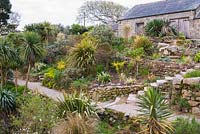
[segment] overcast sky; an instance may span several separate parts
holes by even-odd
[[[72,25],[70,24],[76,23],[76,18],[78,11],[79,7],[87,0],[10,0],[12,4],[12,11],[14,11],[18,12],[21,16],[20,28],[22,28],[25,24],[41,22],[46,21],[48,21],[55,24]],[[109,0],[115,2],[130,8],[135,5],[137,4],[146,3],[154,1],[159,1],[157,0]]]

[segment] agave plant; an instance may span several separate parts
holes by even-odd
[[[67,113],[77,113],[81,115],[86,116],[96,115],[96,112],[95,105],[93,105],[91,104],[91,100],[86,97],[83,93],[76,93],[69,95],[65,94],[64,97],[64,101],[62,100],[60,100],[60,102],[58,106],[58,114],[63,117],[64,115],[65,117]]]
[[[167,118],[169,118],[171,114],[167,103],[165,98],[158,90],[151,88],[145,92],[145,95],[137,97],[139,98],[138,106],[140,107],[139,111],[141,112],[141,117],[143,121],[146,125],[145,126],[146,129],[144,131],[145,133],[150,134],[168,134],[172,133],[173,129],[171,122],[167,121]]]

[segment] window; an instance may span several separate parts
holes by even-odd
[[[144,22],[140,22],[142,23],[136,23],[136,29],[135,30],[137,31],[135,31],[137,35],[145,34],[144,33]]]

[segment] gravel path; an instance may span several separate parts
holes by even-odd
[[[39,82],[29,82],[28,84],[28,88],[34,91],[36,91],[40,93],[40,94],[50,98],[56,101],[62,100],[64,99],[63,94],[63,93],[58,91],[54,89],[50,89],[46,87],[42,86],[43,85]],[[25,84],[25,80],[18,80],[18,85],[24,86]]]

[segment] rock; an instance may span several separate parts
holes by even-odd
[[[153,87],[157,87],[160,86],[156,83],[150,83],[150,86]]]
[[[146,93],[143,91],[138,91],[137,95],[140,96],[140,95],[144,95]]]
[[[200,83],[200,77],[195,77],[197,78],[187,78],[183,79],[183,84],[190,85],[195,85]]]
[[[170,81],[174,80],[173,79],[173,77],[167,77],[169,76],[165,77],[165,80]]]
[[[158,86],[162,86],[164,84],[168,82],[165,80],[157,80],[156,82]]]
[[[187,73],[195,71],[195,69],[187,69],[186,72]]]
[[[200,97],[196,97],[196,100],[199,101],[200,101]]]
[[[180,72],[180,73],[183,77],[187,72]]]
[[[129,94],[128,98],[127,99],[126,103],[136,102],[137,100],[136,94]]]
[[[183,90],[182,92],[183,98],[191,97],[191,91]]]
[[[166,43],[158,43],[157,47],[160,48],[164,47],[168,47],[170,45]]]
[[[184,78],[180,75],[176,75],[173,79],[173,85],[180,85],[182,83],[183,79]]]
[[[195,114],[199,114],[200,112],[200,108],[196,107],[193,107],[192,109],[192,113]]]
[[[191,107],[192,106],[193,107],[198,106],[199,102],[195,101],[190,101],[192,100],[188,101]]]
[[[195,65],[194,69],[196,70],[200,69],[200,63],[199,63]]]

